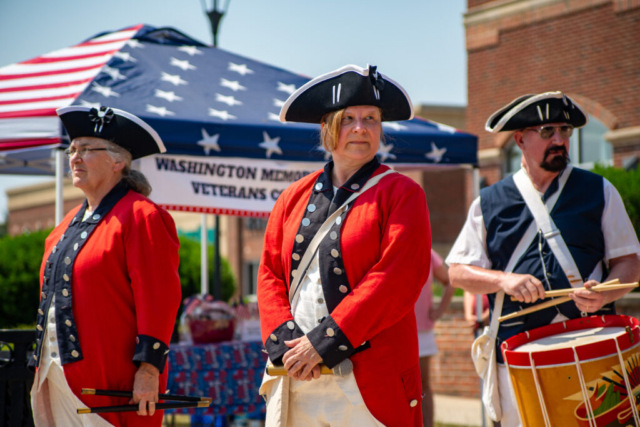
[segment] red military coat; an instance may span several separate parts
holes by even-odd
[[[86,204],[71,211],[46,239],[44,256],[41,271],[41,302],[37,326],[45,326],[52,292],[56,294],[56,320],[61,358],[66,379],[73,393],[89,407],[128,404],[128,399],[97,396],[81,395],[81,388],[88,388],[132,391],[135,371],[140,362],[153,363],[161,372],[159,388],[161,394],[166,389],[167,375],[166,363],[169,343],[181,297],[180,281],[178,276],[179,244],[173,219],[166,211],[138,193],[118,185],[103,200],[86,225],[81,223]],[[152,417],[140,417],[135,412],[99,414],[114,426],[161,426],[162,410]],[[71,300],[71,312],[66,311],[69,304],[65,297]],[[78,227],[86,227],[87,234],[83,234]],[[39,345],[36,350],[36,362],[41,349]],[[72,261],[70,265],[65,262],[68,255]],[[56,257],[64,248],[68,251]]]
[[[323,291],[330,315],[319,323],[307,336],[328,366],[332,367],[348,357],[353,363],[356,380],[366,405],[375,418],[387,426],[422,426],[421,401],[422,395],[414,305],[429,274],[431,240],[428,213],[424,191],[412,180],[400,174],[391,174],[357,198],[332,229],[336,234],[329,233],[320,245],[319,254]],[[354,191],[363,187],[368,179],[389,170],[374,159],[341,187],[333,201],[330,176],[332,164],[294,183],[281,194],[272,210],[265,236],[265,244],[258,277],[258,293],[263,341],[272,361],[277,364],[288,349],[283,342],[304,335],[292,317],[288,295],[293,271],[303,253],[303,246],[316,234],[305,230],[319,225]]]

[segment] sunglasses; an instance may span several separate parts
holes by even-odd
[[[566,125],[554,126],[546,125],[538,128],[528,128],[524,130],[526,130],[538,132],[541,138],[545,140],[552,138],[557,130],[561,138],[566,139],[571,138],[574,128],[574,127],[570,125]]]

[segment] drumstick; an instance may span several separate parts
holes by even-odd
[[[105,390],[91,389],[87,388],[83,388],[80,394],[89,395],[108,396],[115,397],[132,398],[134,393],[126,391]],[[161,400],[179,401],[188,402],[212,401],[212,398],[208,397],[197,397],[176,395],[164,394],[159,394],[158,397]]]
[[[623,289],[632,288],[638,287],[638,282],[631,283],[619,284],[619,280],[617,279],[611,281],[602,283],[591,288],[572,288],[562,289],[550,291],[545,292],[545,299],[548,298],[561,296],[565,296],[570,294],[577,290],[590,290],[596,292],[601,292],[611,290]],[[511,296],[511,301],[518,301],[516,297]]]
[[[559,298],[555,299],[530,307],[526,309],[503,316],[499,317],[498,321],[500,322],[524,315],[544,309],[550,307],[561,304],[572,300],[567,296]]]
[[[103,413],[114,412],[133,412],[139,410],[139,405],[120,405],[118,406],[109,406],[89,408],[77,408],[77,414]],[[210,407],[211,401],[202,401],[198,402],[186,402],[164,403],[159,403],[155,405],[156,410],[190,408],[205,408]]]

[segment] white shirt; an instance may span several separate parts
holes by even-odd
[[[605,179],[603,187],[605,204],[601,221],[601,225],[605,243],[605,261],[607,265],[611,259],[631,254],[640,254],[640,245],[635,231],[627,214],[622,200],[618,192],[610,182]],[[480,196],[471,203],[467,219],[461,231],[445,261],[448,265],[455,264],[463,264],[476,266],[486,269],[492,269],[492,264],[487,252],[486,243],[486,229],[484,224],[480,202]]]

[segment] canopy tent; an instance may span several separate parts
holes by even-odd
[[[277,118],[281,104],[294,90],[310,80],[306,77],[203,44],[171,28],[157,29],[142,24],[122,30],[100,35],[78,45],[53,52],[31,60],[0,68],[0,150],[14,149],[64,143],[62,129],[55,115],[55,108],[73,104],[95,106],[106,105],[123,109],[139,116],[157,130],[168,149],[167,154],[204,157],[267,159],[279,162],[324,162],[328,156],[318,146],[318,125],[282,123]],[[388,143],[382,143],[379,152],[380,160],[388,164],[424,166],[476,163],[476,137],[447,126],[420,119],[408,121],[383,123]]]
[[[155,188],[151,198],[168,209],[241,215],[267,216],[280,192],[294,180],[320,167],[330,156],[318,145],[319,127],[315,125],[279,122],[278,115],[281,105],[294,90],[307,82],[309,78],[217,48],[212,48],[173,29],[138,25],[118,31],[102,34],[80,44],[0,69],[0,173],[46,173],[47,166],[57,170],[58,208],[57,222],[61,220],[63,161],[61,150],[56,150],[56,159],[51,163],[51,147],[65,146],[64,132],[54,110],[67,105],[108,106],[126,110],[142,118],[158,132],[168,150],[166,154],[140,160],[139,166]],[[477,163],[477,138],[448,126],[421,119],[384,123],[385,141],[380,143],[379,160],[390,165],[419,168]]]

